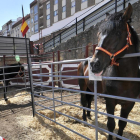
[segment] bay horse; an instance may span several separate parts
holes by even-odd
[[[10,78],[13,78],[18,75],[21,77],[25,76],[24,75],[24,68],[19,62],[16,64],[12,64],[8,66],[7,66],[3,69],[2,67],[0,70],[0,80],[3,80],[3,83],[5,87],[4,90],[4,98],[6,102],[8,100],[6,95],[7,91],[7,87],[10,81]],[[6,80],[4,82],[4,79],[8,79]]]
[[[131,17],[133,9],[130,3],[124,13],[107,14],[106,18],[101,24],[97,35],[98,39],[98,45],[95,49],[95,52],[90,61],[90,68],[92,72],[96,75],[100,75],[110,77],[140,77],[138,62],[138,58],[136,57],[122,58],[125,54],[134,53],[138,52],[138,46],[139,40],[137,34],[134,30],[130,25]],[[139,94],[140,89],[139,82],[123,81],[107,80],[103,80],[99,82],[98,81],[97,92],[110,95],[126,97],[131,98],[137,98]],[[120,117],[127,118],[130,112],[134,106],[135,102],[120,100],[121,99],[105,98],[106,104],[106,110],[108,114],[114,115],[114,110],[116,105],[119,104],[121,105]],[[94,81],[90,81],[87,79],[79,79],[80,90],[94,92]],[[91,108],[91,102],[94,96],[90,95],[81,93],[81,102],[82,106],[86,107]],[[88,76],[88,64],[86,61],[80,63],[78,69],[78,76]],[[113,132],[115,128],[115,123],[114,118],[108,117],[107,125],[109,132]],[[126,126],[127,122],[119,120],[118,125],[119,126],[118,135],[123,136],[123,131]],[[83,120],[86,121],[86,111],[83,109]],[[109,140],[113,139],[112,135],[109,134],[108,139]],[[90,119],[90,111],[87,111],[87,115]]]

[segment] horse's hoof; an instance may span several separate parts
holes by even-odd
[[[91,117],[92,116],[88,116],[87,115],[88,119],[92,120]]]
[[[108,140],[113,140],[113,138],[110,134],[108,137]]]
[[[6,103],[7,105],[11,103],[10,100],[7,100]]]

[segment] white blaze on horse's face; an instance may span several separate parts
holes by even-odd
[[[104,35],[103,36],[101,32],[98,38],[98,47],[102,47],[102,45],[104,41],[104,39],[105,39],[107,35],[106,34]]]

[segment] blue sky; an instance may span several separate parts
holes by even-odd
[[[0,30],[1,30],[3,25],[7,22],[12,19],[16,20],[18,17],[22,17],[22,6],[23,4],[24,12],[24,16],[30,13],[30,3],[34,1],[32,0],[0,0],[0,6],[1,4],[0,9]]]

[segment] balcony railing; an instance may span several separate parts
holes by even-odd
[[[43,18],[43,12],[42,10],[39,14],[40,19],[42,16]]]
[[[48,0],[40,0],[39,7],[39,9],[43,8],[43,3],[47,1]]]
[[[42,21],[39,25],[40,28],[43,28],[44,25]]]

